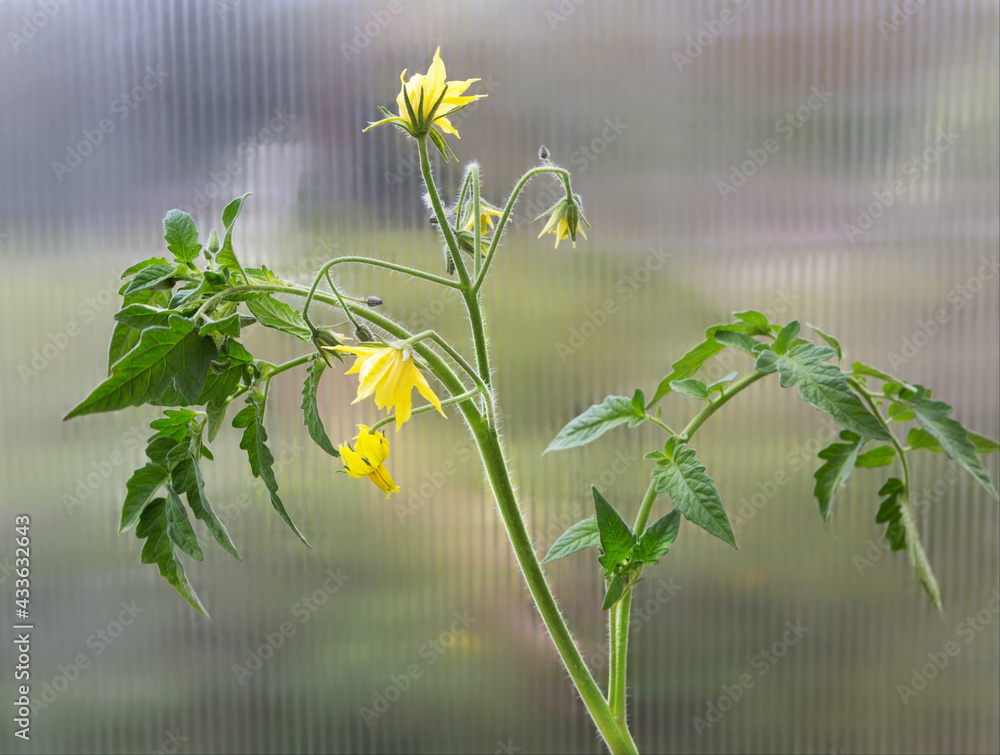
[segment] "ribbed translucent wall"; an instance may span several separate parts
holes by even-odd
[[[601,752],[601,746],[531,606],[468,436],[457,415],[419,417],[391,438],[391,470],[403,491],[386,501],[372,485],[334,474],[340,465],[310,443],[299,414],[301,375],[293,372],[272,387],[267,423],[284,501],[314,547],[307,551],[275,516],[230,427],[219,435],[207,487],[244,557],[241,564],[206,542],[206,560],[185,567],[213,619],[198,617],[139,556],[140,541],[117,533],[118,511],[153,415],[142,409],[59,422],[102,377],[121,270],[164,249],[160,220],[172,206],[189,210],[207,235],[228,199],[251,191],[236,236],[242,257],[304,282],[329,256],[360,251],[442,272],[440,245],[426,218],[413,143],[389,128],[361,134],[380,104],[394,106],[400,70],[424,71],[439,44],[451,78],[481,77],[473,90],[490,96],[455,119],[463,138],[450,140],[461,161],[479,160],[487,198],[498,204],[544,143],[573,177],[593,228],[577,247],[535,239],[540,225],[521,221],[507,235],[485,292],[502,422],[524,509],[540,554],[569,523],[588,515],[591,482],[632,517],[650,475],[641,455],[662,441],[655,428],[619,429],[581,450],[540,456],[562,424],[605,395],[652,389],[706,327],[748,307],[814,324],[839,337],[850,360],[864,360],[934,389],[969,427],[995,438],[1000,430],[1000,181],[998,3],[824,2],[313,2],[0,1],[0,329],[5,357],[0,405],[0,595],[7,639],[13,615],[14,515],[31,514],[34,719],[29,744],[15,739],[10,709],[0,719],[0,750],[14,752]],[[738,553],[691,526],[636,591],[629,685],[631,719],[643,752],[996,752],[1000,747],[998,505],[946,458],[927,453],[914,465],[918,523],[945,597],[942,615],[932,610],[901,553],[887,554],[874,518],[887,469],[859,470],[844,489],[827,532],[812,495],[815,454],[832,437],[822,417],[772,380],[749,389],[700,431],[696,446],[737,525]],[[339,278],[350,292],[381,295],[387,312],[412,328],[434,327],[468,349],[460,305],[422,282],[351,270]],[[603,684],[607,665],[601,582],[592,555],[581,553],[547,571],[583,653]],[[356,379],[328,374],[320,401],[331,437],[344,441],[375,416],[371,402],[351,406]],[[254,353],[276,362],[303,353],[308,345],[262,332],[249,337]],[[2,699],[15,700],[15,646],[5,638],[0,654]],[[517,217],[531,220],[554,195],[544,180],[532,185]],[[696,402],[671,396],[663,419],[682,424]],[[454,192],[463,166],[437,166],[445,191]],[[708,372],[748,371],[752,362],[740,355]],[[774,663],[760,654],[794,637]],[[983,460],[995,479],[1000,471],[996,454]]]

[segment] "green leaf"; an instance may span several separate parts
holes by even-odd
[[[206,336],[214,332],[235,338],[239,337],[241,333],[241,316],[237,311],[222,319],[208,322],[201,326],[199,330],[199,335]]]
[[[634,414],[638,417],[645,417],[645,401],[643,391],[637,388],[634,393],[632,399],[632,407]]]
[[[776,354],[783,355],[791,348],[798,337],[800,330],[800,324],[797,320],[793,320],[783,327],[778,334],[775,340],[773,347]]]
[[[180,268],[172,265],[152,264],[138,271],[124,290],[123,295],[127,297],[141,291],[153,289],[170,289],[174,282],[174,277]]]
[[[763,344],[746,334],[734,331],[725,330],[721,330],[715,333],[715,338],[717,342],[726,346],[734,347],[754,356],[760,353],[763,348]]]
[[[184,457],[171,468],[171,485],[174,490],[185,494],[188,505],[196,518],[204,522],[207,528],[219,545],[240,562],[241,558],[224,524],[220,521],[212,508],[205,491],[203,475],[197,460],[188,449]]]
[[[255,390],[247,399],[248,405],[235,416],[232,423],[234,427],[245,430],[239,447],[247,452],[252,474],[263,481],[268,492],[273,507],[286,524],[307,547],[311,547],[290,517],[277,493],[278,485],[273,472],[274,458],[266,444],[267,435],[263,422],[264,396]]]
[[[260,323],[266,327],[276,329],[287,334],[295,336],[306,342],[311,342],[311,331],[299,313],[286,303],[267,295],[247,302],[247,306]]]
[[[807,323],[808,327],[823,339],[829,346],[835,350],[839,362],[843,357],[842,349],[840,343],[836,338],[810,323]]]
[[[168,437],[180,443],[189,437],[191,429],[190,423],[196,416],[195,412],[185,409],[167,409],[163,416],[150,422],[150,427],[155,430],[157,435]]]
[[[754,335],[770,335],[772,331],[772,326],[765,315],[757,311],[750,310],[739,312],[735,312],[734,316],[740,320],[754,327],[755,331]]]
[[[877,493],[881,496],[888,496],[881,504],[876,516],[876,524],[888,524],[886,536],[893,551],[898,551],[906,548],[906,532],[900,521],[902,513],[900,497],[904,494],[905,488],[902,481],[897,478],[890,478]]]
[[[624,595],[627,584],[625,575],[619,571],[616,571],[608,584],[607,591],[602,606],[603,611],[610,610]]]
[[[163,257],[152,257],[131,265],[122,272],[120,278],[124,280],[134,275],[143,269],[152,265],[168,265],[168,261]],[[124,291],[125,287],[124,285],[119,293]]]
[[[108,349],[108,376],[112,373],[114,364],[124,355],[138,344],[142,332],[122,323],[116,323],[113,329],[111,338]]]
[[[591,517],[572,525],[557,539],[543,559],[542,564],[548,563],[586,549],[600,545],[600,541],[598,525],[595,517]]]
[[[656,564],[660,558],[667,554],[677,536],[681,517],[680,511],[675,509],[656,521],[642,534],[633,553],[633,559],[649,565]]]
[[[726,384],[730,383],[737,377],[738,372],[734,371],[706,386],[709,393],[717,392],[722,393]]]
[[[193,530],[187,517],[186,511],[175,491],[168,484],[167,488],[166,515],[168,523],[167,534],[171,541],[187,554],[198,561],[203,560],[203,554]]]
[[[653,398],[648,406],[654,405],[666,395],[671,392],[670,383],[694,376],[702,367],[708,361],[723,351],[725,345],[716,341],[716,334],[721,330],[742,333],[749,335],[763,334],[770,334],[769,330],[764,333],[755,325],[744,322],[713,325],[706,330],[706,340],[691,349],[672,365],[672,372],[661,381]]]
[[[169,477],[169,473],[166,468],[153,462],[147,462],[144,466],[135,470],[126,484],[127,492],[122,510],[119,528],[119,533],[123,533],[133,526],[139,519],[142,512]]]
[[[598,560],[610,576],[616,566],[627,560],[631,555],[636,543],[636,538],[632,530],[620,515],[598,490],[595,485],[591,487],[596,510],[596,522],[599,533],[600,546],[602,554]]]
[[[199,337],[193,330],[192,321],[172,314],[167,327],[151,327],[143,331],[139,343],[113,366],[111,375],[63,419],[67,419],[97,412],[115,411],[130,406],[137,406],[159,397],[173,380],[177,389],[190,404],[196,401],[205,382],[211,361],[217,356],[217,348],[212,340]]]
[[[802,399],[815,408],[825,413],[846,429],[862,436],[878,440],[891,441],[891,437],[875,416],[870,413],[850,387],[845,374],[836,366],[825,362],[836,354],[833,349],[806,342],[793,346],[784,356],[767,350],[757,358],[756,369],[764,373],[780,372],[780,385],[784,388],[796,386]]]
[[[652,473],[653,478],[656,482],[656,491],[669,493],[671,504],[687,519],[735,548],[737,544],[733,531],[713,480],[705,474],[705,468],[696,457],[695,450],[671,439],[668,443],[666,456],[658,462]]]
[[[678,381],[672,381],[670,385],[672,391],[682,395],[697,399],[706,400],[710,399],[708,389],[704,382],[696,378],[689,378]]]
[[[907,438],[908,445],[915,450],[921,450],[943,454],[944,450],[929,432],[919,428],[911,428]],[[1000,444],[989,438],[967,430],[967,438],[973,442],[977,454],[989,454],[1000,451]]]
[[[817,455],[826,462],[814,472],[815,481],[814,495],[818,501],[821,515],[824,524],[828,529],[832,513],[832,504],[840,487],[845,484],[853,470],[858,458],[859,453],[865,442],[863,438],[856,434],[845,431],[839,435],[844,442],[836,442],[821,450]]]
[[[888,445],[883,445],[871,449],[860,454],[857,458],[855,466],[861,468],[874,468],[888,466],[895,458],[895,447]]]
[[[136,537],[146,540],[141,553],[141,562],[145,564],[156,563],[161,575],[198,611],[207,617],[207,612],[184,574],[183,566],[174,553],[174,543],[169,534],[169,528],[173,521],[168,517],[167,498],[156,498],[142,512],[136,528]]]
[[[206,412],[206,435],[209,442],[213,442],[224,424],[229,402],[219,403],[210,401],[205,404]]]
[[[180,313],[176,310],[164,309],[143,304],[132,304],[122,308],[114,317],[116,321],[129,327],[141,330],[150,327],[167,327],[169,316]]]
[[[880,505],[875,522],[887,524],[886,536],[894,552],[905,548],[915,576],[924,588],[936,609],[941,610],[941,600],[939,587],[921,544],[919,534],[907,498],[908,492],[902,481],[897,478],[889,478],[877,494],[888,497]]]
[[[179,210],[175,209],[168,212],[163,221],[163,225],[168,249],[178,262],[192,264],[202,251],[195,222],[190,215]]]
[[[543,453],[559,450],[563,450],[587,444],[598,438],[609,430],[622,424],[637,416],[631,399],[623,396],[607,396],[601,404],[594,405],[572,420],[559,432]]]
[[[221,267],[228,267],[232,273],[239,273],[246,282],[246,276],[235,252],[232,241],[234,225],[242,210],[243,203],[250,194],[248,193],[235,199],[223,210],[222,221],[226,231],[225,239],[222,247],[215,257],[216,264]]]
[[[932,436],[947,456],[955,461],[967,471],[995,499],[1000,500],[1000,496],[976,454],[977,450],[973,441],[969,439],[967,430],[961,423],[949,416],[952,410],[951,406],[945,402],[923,398],[915,398],[904,401],[913,411],[918,422],[924,430]]]
[[[881,370],[858,361],[852,363],[852,374],[856,376],[872,377],[887,383],[883,390],[889,390],[903,388],[915,390],[914,386],[909,385],[906,381],[890,375]]]
[[[321,359],[316,359],[307,369],[306,379],[303,386],[301,407],[303,414],[304,423],[311,437],[318,446],[332,456],[339,458],[339,452],[330,440],[325,430],[318,407],[317,394],[319,382],[327,364]]]

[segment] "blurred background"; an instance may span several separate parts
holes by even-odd
[[[102,379],[121,270],[164,249],[160,221],[170,207],[188,210],[206,236],[230,198],[252,191],[236,233],[240,255],[302,282],[333,254],[367,253],[440,272],[441,253],[421,200],[415,145],[390,128],[360,133],[380,104],[395,107],[400,71],[424,72],[439,44],[451,79],[482,78],[470,91],[490,95],[455,118],[459,159],[481,161],[487,199],[499,204],[543,143],[572,174],[592,225],[586,242],[553,248],[531,221],[555,196],[545,180],[531,185],[487,284],[487,306],[508,449],[539,554],[588,511],[591,482],[633,517],[650,473],[641,455],[661,441],[651,428],[615,431],[585,449],[540,456],[564,422],[608,394],[651,393],[675,359],[733,310],[759,308],[776,321],[809,321],[842,339],[848,355],[932,387],[968,426],[995,439],[1000,431],[1000,229],[998,3],[780,2],[334,2],[0,0],[0,310],[4,347],[0,448],[3,618],[13,618],[14,515],[32,516],[32,740],[15,740],[10,710],[0,720],[4,752],[599,752],[602,748],[530,604],[464,427],[428,414],[392,438],[391,472],[403,491],[386,501],[372,485],[348,479],[306,436],[298,407],[302,375],[292,372],[273,386],[267,424],[284,502],[314,548],[307,551],[273,513],[229,427],[218,437],[206,484],[245,561],[238,563],[214,546],[186,571],[213,618],[197,616],[139,555],[140,541],[117,533],[118,511],[153,414],[137,409],[61,423],[59,419]],[[634,735],[644,752],[996,752],[1000,746],[998,505],[945,458],[929,454],[915,461],[916,516],[945,598],[944,614],[934,612],[900,554],[888,554],[874,518],[886,469],[854,473],[825,532],[812,494],[815,454],[831,437],[822,417],[771,381],[755,386],[698,433],[696,447],[725,500],[742,548],[737,553],[690,526],[636,593],[629,686]],[[352,292],[382,296],[386,311],[410,327],[435,327],[465,348],[465,322],[455,301],[419,281],[349,271],[340,279]],[[549,576],[588,663],[603,684],[607,670],[601,585],[593,558],[581,554],[552,565]],[[320,402],[335,443],[376,417],[370,401],[351,407],[356,380],[328,374]],[[272,361],[297,356],[302,345],[258,331],[251,349]],[[0,652],[4,700],[14,700],[15,648],[7,641]],[[670,396],[663,417],[672,424],[694,414],[693,400]],[[708,377],[752,368],[740,355],[707,368]],[[941,670],[920,671],[952,641],[960,649]],[[463,167],[438,165],[442,186],[454,192]],[[983,460],[995,480],[1000,470],[996,454]]]

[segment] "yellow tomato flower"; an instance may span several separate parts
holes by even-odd
[[[571,239],[574,249],[575,247],[577,233],[587,238],[580,221],[589,227],[589,223],[583,215],[576,196],[572,198],[566,197],[536,219],[549,215],[548,221],[538,237],[539,239],[546,233],[551,231],[556,237],[555,248],[558,248],[559,242],[567,238]]]
[[[359,374],[360,379],[357,397],[353,403],[363,400],[374,392],[376,404],[379,408],[395,407],[396,430],[411,417],[411,395],[413,386],[445,416],[439,400],[416,365],[409,350],[391,347],[347,346],[336,346],[335,350],[356,355],[358,359],[346,374]]]
[[[502,214],[501,210],[484,202],[481,202],[480,226],[481,230],[481,235],[483,235],[493,228],[493,217],[500,218]],[[473,213],[469,212],[461,229],[471,232],[474,231],[474,226]]]
[[[474,101],[488,95],[461,96],[471,84],[480,80],[476,78],[463,81],[446,81],[446,71],[438,46],[427,74],[415,74],[406,80],[406,68],[401,74],[401,91],[397,97],[398,115],[393,115],[384,108],[379,108],[388,117],[370,124],[365,130],[387,123],[392,123],[399,126],[412,136],[419,137],[432,132],[434,126],[459,138],[460,136],[448,117]]]
[[[399,488],[394,482],[385,467],[384,462],[389,455],[389,447],[385,436],[380,432],[370,432],[369,426],[359,424],[360,431],[355,440],[356,449],[352,449],[346,444],[341,444],[338,448],[344,466],[344,470],[349,476],[359,479],[367,477],[388,497],[389,493],[399,492]]]

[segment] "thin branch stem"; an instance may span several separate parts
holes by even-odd
[[[452,256],[452,260],[458,273],[462,289],[467,290],[470,286],[470,279],[463,260],[453,231],[442,203],[436,186],[434,182],[429,160],[426,135],[417,139],[422,174],[426,188],[439,223],[440,228]]]
[[[441,407],[453,405],[474,397],[483,392],[484,388],[477,387],[458,396],[454,396],[440,402]],[[390,423],[395,420],[395,413],[385,418],[379,420],[370,427],[370,432],[373,432],[379,428]],[[437,408],[432,403],[412,409],[411,416],[428,412],[432,410],[436,411]]]

